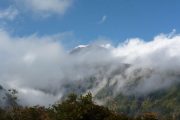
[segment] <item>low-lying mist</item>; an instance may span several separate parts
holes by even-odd
[[[113,88],[113,95],[117,95],[118,93],[122,93],[126,95],[135,94],[139,95],[143,94],[147,94],[156,90],[165,89],[178,82],[179,82],[180,72],[180,35],[176,34],[168,34],[170,35],[163,34],[157,35],[152,41],[147,41],[137,38],[129,39],[115,47],[110,44],[94,44],[86,46],[80,46],[69,51],[65,50],[58,40],[56,42],[57,36],[40,36],[34,35],[22,37],[14,37],[4,30],[0,30],[0,84],[6,89],[16,89],[18,92],[19,103],[23,105],[49,105],[60,99],[67,92],[73,92],[75,91],[84,93],[90,91],[95,95],[106,86]]]

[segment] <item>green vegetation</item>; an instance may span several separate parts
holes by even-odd
[[[157,113],[157,116],[161,118],[172,120],[180,120],[180,84],[177,84],[167,89],[161,90],[156,91],[151,93],[147,95],[135,96],[137,95],[130,95],[126,96],[122,94],[120,94],[114,98],[108,100],[106,104],[111,110],[112,106],[116,106],[116,111],[118,112],[122,112],[131,116],[133,116],[139,114],[148,112]]]
[[[75,94],[70,94],[64,98],[60,103],[60,101],[56,103],[48,108],[42,106],[26,107],[19,106],[16,102],[17,98],[17,91],[12,89],[13,90],[8,90],[9,94],[6,94],[9,96],[8,99],[9,106],[5,108],[0,108],[0,120],[180,120],[180,83],[167,89],[155,91],[147,95],[143,95],[139,96],[135,95],[127,95],[120,94],[115,97],[112,97],[111,88],[102,90],[99,95],[95,96],[96,100],[98,98],[106,99],[106,104],[103,106],[98,105],[93,102],[93,98],[90,92],[89,94],[83,96],[81,95],[79,96]]]
[[[70,94],[64,101],[60,102],[57,103],[48,108],[42,107],[40,106],[28,107],[14,106],[9,108],[1,109],[0,110],[0,120],[158,120],[156,113],[145,113],[133,118],[131,118],[126,115],[114,112],[105,107],[97,105],[92,101],[92,97],[91,93],[86,94],[88,95],[82,96],[78,96],[74,94]]]

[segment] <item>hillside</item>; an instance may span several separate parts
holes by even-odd
[[[135,115],[140,114],[146,112],[155,112],[159,114],[159,116],[169,118],[174,118],[175,120],[179,120],[180,118],[180,84],[176,84],[178,85],[174,85],[167,89],[155,91],[147,95],[135,96],[137,95],[126,95],[120,94],[113,98],[113,97],[108,99],[105,104],[111,109],[116,110],[114,111],[125,113],[131,115]]]
[[[4,89],[0,84],[0,108],[12,107],[13,106],[17,105],[16,100],[16,93],[17,91],[12,89],[8,90]]]

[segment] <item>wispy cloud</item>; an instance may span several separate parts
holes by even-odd
[[[17,9],[11,6],[6,9],[0,11],[0,19],[3,20],[14,20],[18,14],[19,12]]]
[[[16,3],[21,6],[21,7],[30,11],[36,14],[44,16],[49,16],[53,14],[57,14],[62,15],[69,9],[73,2],[73,0],[16,0]]]
[[[101,19],[98,23],[98,24],[102,24],[103,23],[107,20],[107,16],[105,14],[104,17],[103,15]]]

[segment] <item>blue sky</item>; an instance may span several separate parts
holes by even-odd
[[[64,44],[70,44],[71,47],[80,44],[87,44],[92,42],[99,38],[105,38],[110,40],[113,44],[117,44],[122,42],[129,38],[139,37],[145,40],[150,40],[158,34],[163,33],[170,33],[174,28],[178,34],[180,27],[180,13],[179,15],[180,7],[180,0],[65,0],[66,3],[61,0],[51,0],[55,2],[46,4],[45,4],[43,0],[0,0],[0,24],[1,28],[6,29],[11,32],[14,36],[26,36],[34,34],[38,34],[40,36],[48,35],[52,35],[60,33],[70,33],[70,37],[67,38],[70,40],[65,40]],[[4,12],[9,14],[3,14]]]

